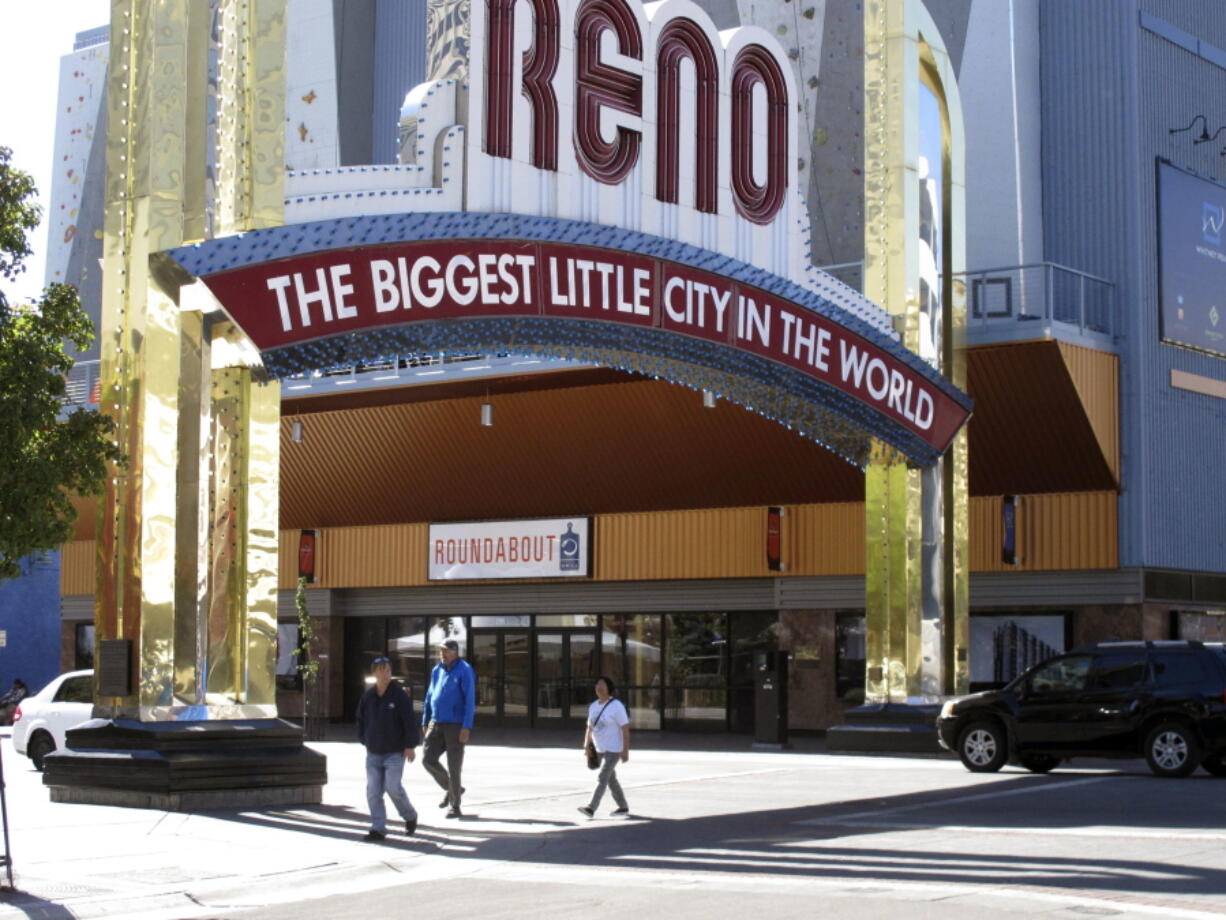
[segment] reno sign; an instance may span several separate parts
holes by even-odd
[[[510,211],[611,224],[717,250],[784,275],[794,275],[808,265],[801,233],[808,218],[797,193],[795,125],[791,113],[797,101],[790,62],[770,34],[753,26],[719,32],[702,9],[684,0],[642,4],[629,0],[473,0],[467,112],[467,210]]]
[[[705,390],[778,421],[863,467],[880,440],[924,466],[936,462],[970,415],[970,400],[929,364],[903,346],[887,312],[810,264],[807,211],[798,190],[794,78],[790,61],[771,35],[754,26],[718,31],[704,11],[688,0],[451,0],[469,21],[431,35],[431,56],[457,76],[433,80],[412,90],[402,111],[405,164],[290,173],[286,179],[286,225],[208,241],[167,253],[189,275],[200,280],[260,351],[265,368],[276,377],[424,352],[504,352],[614,367]]]

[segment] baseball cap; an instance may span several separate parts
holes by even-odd
[[[457,640],[449,638],[439,642],[439,648],[444,648],[459,653],[459,644]]]

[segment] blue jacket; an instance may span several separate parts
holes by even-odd
[[[469,663],[463,659],[457,658],[449,670],[441,661],[433,668],[423,704],[422,725],[426,725],[431,721],[451,723],[458,723],[465,729],[472,729],[475,705],[475,672]]]
[[[372,685],[365,690],[358,705],[356,719],[359,738],[369,753],[378,754],[400,753],[421,743],[420,732],[414,716],[411,697],[398,681],[392,680],[381,697],[378,693],[377,687]]]

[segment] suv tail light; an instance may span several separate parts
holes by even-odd
[[[17,706],[14,711],[12,717],[12,722],[15,723],[21,720],[22,716],[22,711],[20,706]],[[1224,691],[1224,698],[1226,698],[1226,691]]]

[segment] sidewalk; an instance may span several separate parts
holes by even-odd
[[[579,734],[547,732],[476,732],[465,761],[465,820],[446,820],[437,806],[440,792],[418,763],[405,768],[405,786],[419,813],[419,831],[411,838],[394,832],[400,821],[391,820],[388,841],[377,845],[361,841],[368,827],[362,747],[348,739],[352,726],[331,726],[326,741],[311,744],[327,755],[329,779],[321,805],[261,811],[222,811],[185,814],[89,805],[53,804],[28,760],[14,753],[7,730],[0,734],[16,892],[0,896],[0,917],[190,917],[405,883],[408,874],[436,878],[471,869],[471,860],[514,860],[540,847],[545,837],[583,824],[575,809],[590,795],[592,776],[584,767]],[[800,739],[792,752],[753,751],[746,736],[656,734],[637,733],[630,763],[621,772],[633,808],[649,805],[673,816],[702,814],[709,806],[692,787],[705,777],[763,773],[808,762],[821,746],[820,738]]]

